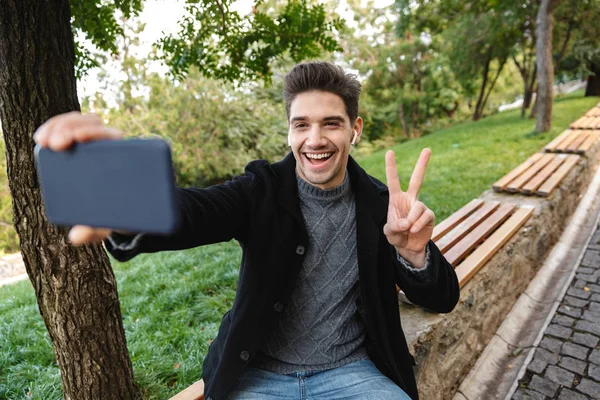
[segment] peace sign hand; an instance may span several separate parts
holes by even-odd
[[[408,189],[405,193],[401,188],[396,165],[394,152],[390,150],[385,155],[387,184],[389,191],[389,201],[387,222],[383,229],[389,243],[393,245],[399,253],[417,268],[422,268],[425,264],[426,245],[432,236],[435,219],[433,211],[426,207],[422,202],[418,201],[418,193],[423,182],[428,161],[431,155],[431,149],[425,148],[421,152],[409,183]]]

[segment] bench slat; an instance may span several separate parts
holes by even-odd
[[[539,172],[523,187],[521,191],[526,194],[530,194],[536,191],[548,178],[564,161],[567,156],[566,154],[557,154],[551,162],[549,163]]]
[[[440,223],[435,225],[432,236],[432,240],[435,242],[444,235],[461,222],[469,215],[483,204],[483,200],[479,199],[474,199]]]
[[[555,138],[555,139],[545,146],[544,150],[547,152],[552,152],[559,148],[562,141],[564,141],[570,135],[572,131],[568,130],[565,130],[565,131]]]
[[[568,147],[575,141],[576,141],[579,136],[584,132],[582,131],[570,131],[570,133],[569,137],[565,140],[558,146],[557,150],[561,152],[565,152]]]
[[[529,158],[525,161],[491,186],[496,191],[501,191],[513,180],[519,176],[533,164],[539,160],[543,155],[542,153],[535,153]]]
[[[565,150],[568,153],[575,153],[580,145],[585,141],[590,134],[587,132],[583,132],[579,134],[578,134],[576,138],[571,142],[573,143],[569,144]]]
[[[510,216],[511,212],[515,209],[516,205],[512,204],[502,204],[497,210],[482,222],[473,230],[461,240],[458,244],[454,246],[444,254],[445,258],[453,265],[457,265],[459,263],[488,236]]]
[[[554,174],[535,192],[536,195],[543,196],[547,196],[553,191],[563,178],[579,160],[581,156],[575,155],[569,155],[564,162]]]
[[[586,152],[598,138],[600,131],[595,130],[591,132],[586,141],[581,145],[577,151],[578,154],[582,154]]]
[[[508,186],[504,189],[509,192],[516,192],[520,190],[533,176],[552,160],[556,155],[548,153],[542,156],[536,163],[532,165],[522,174],[517,178],[511,182]]]
[[[435,243],[442,253],[445,253],[460,240],[476,227],[490,214],[499,207],[500,202],[486,202],[484,205],[440,239]]]
[[[201,380],[196,382],[187,388],[170,398],[170,400],[204,400],[204,384],[203,380]]]
[[[459,280],[459,284],[461,289],[481,268],[518,230],[526,221],[533,212],[534,208],[530,206],[521,206],[514,212],[512,216],[481,245],[476,249],[461,263],[457,266],[455,270]]]

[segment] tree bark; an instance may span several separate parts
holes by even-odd
[[[587,84],[586,87],[585,96],[600,96],[600,63],[593,63],[590,68],[593,73],[593,75],[588,76]]]
[[[552,35],[554,22],[553,15],[553,10],[556,0],[541,0],[540,8],[538,12],[536,20],[537,30],[536,56],[538,89],[536,103],[536,132],[546,132],[550,130],[552,117],[553,89],[554,73],[552,54]]]
[[[54,227],[45,217],[34,161],[32,134],[38,126],[54,115],[79,109],[74,71],[74,49],[70,21],[70,8],[67,0],[28,1],[17,0],[0,0],[0,105],[0,118],[6,144],[7,169],[13,206],[15,228],[20,239],[22,255],[29,278],[34,288],[39,309],[51,338],[60,372],[65,399],[139,399],[139,392],[134,382],[131,362],[128,355],[115,279],[107,256],[101,245],[89,245],[77,248],[68,243],[65,228]]]

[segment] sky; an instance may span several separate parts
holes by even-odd
[[[139,18],[140,21],[146,24],[146,29],[140,34],[140,46],[132,53],[139,56],[149,54],[152,44],[162,37],[168,34],[175,34],[178,30],[178,21],[183,14],[185,1],[181,0],[146,0],[144,3],[144,9]],[[99,69],[92,70],[78,82],[78,94],[81,102],[83,97],[92,95],[97,91],[101,91],[98,75]],[[234,3],[232,8],[240,13],[245,14],[250,12],[255,0],[239,0]],[[353,17],[352,13],[348,11],[346,0],[341,0],[337,11],[352,27]],[[105,66],[109,75],[118,77],[118,65],[115,63],[110,63]],[[168,68],[157,62],[152,64],[150,70],[165,74]],[[395,0],[375,0],[375,6],[379,8],[391,5]]]

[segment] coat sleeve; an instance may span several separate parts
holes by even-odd
[[[253,202],[252,198],[257,179],[255,175],[247,170],[245,175],[236,177],[226,183],[212,186],[207,188],[176,188],[176,202],[179,222],[176,231],[170,235],[161,235],[145,233],[138,233],[134,235],[123,235],[114,233],[104,241],[105,247],[116,259],[122,262],[127,261],[141,253],[152,253],[167,250],[181,250],[218,242],[228,241],[235,238],[240,239],[246,231],[249,217]]]
[[[403,290],[408,300],[414,304],[433,312],[442,313],[447,313],[453,310],[458,302],[460,294],[458,279],[453,267],[445,258],[439,249],[431,239],[427,245],[429,253],[429,264],[422,274],[409,269],[398,261],[396,254],[394,249],[393,257],[395,261],[396,281],[397,285]]]

